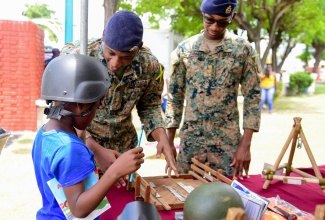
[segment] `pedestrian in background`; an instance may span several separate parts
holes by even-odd
[[[165,113],[168,99],[168,93],[169,79],[168,77],[164,77],[164,87],[161,97],[161,106],[164,113]],[[165,73],[164,75],[166,75]]]
[[[260,109],[262,110],[264,106],[265,103],[267,103],[268,107],[268,111],[271,115],[273,108],[273,102],[275,93],[277,90],[277,84],[276,73],[272,71],[272,66],[271,64],[267,64],[267,66],[265,69],[261,79],[261,100]]]
[[[222,169],[224,175],[243,176],[244,170],[247,176],[251,159],[250,149],[253,133],[259,131],[260,121],[260,80],[259,75],[261,71],[259,57],[249,42],[242,38],[229,32],[226,28],[236,16],[235,8],[237,4],[237,0],[203,0],[201,7],[204,26],[204,31],[180,43],[171,55],[172,69],[170,77],[169,92],[166,114],[167,135],[172,146],[176,131],[182,120],[183,104],[186,100],[184,119],[180,133],[181,141],[179,154],[177,158],[177,168],[180,173],[186,173],[190,170],[191,158],[197,155],[202,163],[209,162],[212,169]],[[239,114],[237,100],[239,84],[241,87],[241,91],[244,97],[243,122],[243,135],[241,134],[239,124]]]
[[[60,55],[60,50],[57,48],[53,48],[52,51],[52,57],[46,60],[45,61],[45,67],[44,67],[45,69],[47,65],[54,59]]]

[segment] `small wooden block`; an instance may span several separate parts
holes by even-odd
[[[244,209],[240,208],[229,208],[227,214],[227,216],[226,220],[246,220],[246,213]]]
[[[316,206],[315,215],[315,220],[325,220],[325,205],[318,205]]]

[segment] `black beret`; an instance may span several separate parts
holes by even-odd
[[[125,11],[120,11],[115,13],[111,18],[108,23],[104,31],[104,41],[107,46],[115,50],[122,51],[133,51],[138,48],[138,46],[142,43],[143,31],[143,27],[141,19],[134,13],[129,11],[123,10]]]
[[[232,15],[237,5],[237,0],[203,0],[202,4],[201,5],[201,11],[204,13],[212,15],[218,15],[223,17],[227,17]]]

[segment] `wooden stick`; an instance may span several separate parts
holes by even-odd
[[[203,179],[207,179],[211,182],[215,182],[220,181],[213,176],[208,174],[209,173],[192,164],[191,167],[192,170],[201,175],[201,177],[205,178]]]
[[[315,220],[325,220],[325,205],[317,205],[315,211]]]
[[[291,168],[293,172],[301,176],[309,178],[316,178],[316,177],[312,175],[298,169],[291,167],[293,168]]]
[[[201,163],[197,160],[194,158],[191,159],[194,164],[202,168],[208,172],[209,172],[217,178],[230,185],[232,182],[232,180],[231,180],[225,176],[219,173],[215,170]]]
[[[156,197],[157,197],[157,193],[158,194],[156,190],[152,187],[151,186],[149,183],[151,181],[148,182],[144,179],[142,177],[141,182],[141,184],[145,186],[149,185],[150,187],[150,193]]]
[[[302,130],[301,129],[300,137],[301,135],[302,142],[304,145],[306,151],[310,160],[310,161],[312,164],[315,174],[317,178],[322,178],[322,176],[317,165],[312,153],[305,136]]]
[[[200,176],[194,172],[193,171],[189,171],[189,175],[190,174],[197,179],[205,183],[209,183],[210,182]]]
[[[151,188],[149,184],[145,186],[144,201],[146,202],[150,202],[150,195],[151,193],[150,192]]]
[[[310,183],[319,184],[319,179],[315,178],[307,178],[299,177],[283,176],[274,175],[271,177],[275,180],[283,180],[284,183],[291,184],[302,185],[306,183],[306,182]],[[267,178],[267,176],[265,175],[263,175],[263,178]]]
[[[227,215],[226,220],[246,220],[246,213],[244,209],[240,208],[229,208],[227,212]]]
[[[165,209],[166,210],[171,210],[171,207],[170,206],[164,199],[160,198],[156,198],[162,205]]]
[[[276,171],[278,168],[281,161],[282,160],[285,153],[288,148],[293,136],[295,133],[295,128],[293,127],[290,134],[289,135],[279,155],[275,163],[271,169],[274,171]],[[263,189],[267,189],[270,183],[270,180],[266,180],[263,185]]]
[[[300,133],[301,127],[301,118],[295,117],[294,120],[295,126],[294,124],[295,133],[293,134],[291,146],[288,162],[287,164],[286,175],[288,176],[291,174],[287,171],[289,171],[291,166],[292,166],[292,163],[295,151],[298,135]]]
[[[138,175],[136,175],[135,182],[135,198],[139,197],[140,195],[140,191],[141,177]]]

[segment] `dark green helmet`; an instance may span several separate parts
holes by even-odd
[[[106,67],[104,65],[94,58],[89,56],[77,54],[68,54],[70,55],[60,56],[52,60],[45,69],[42,80],[41,93],[41,98],[50,101],[75,102],[78,103],[93,103],[104,97],[110,85],[110,79],[108,75]]]
[[[193,190],[187,197],[185,201],[183,210],[184,212],[184,220],[221,220],[226,219],[228,209],[232,207],[239,207],[244,209],[244,205],[240,196],[234,188],[227,184],[222,182],[212,182],[203,184]]]

